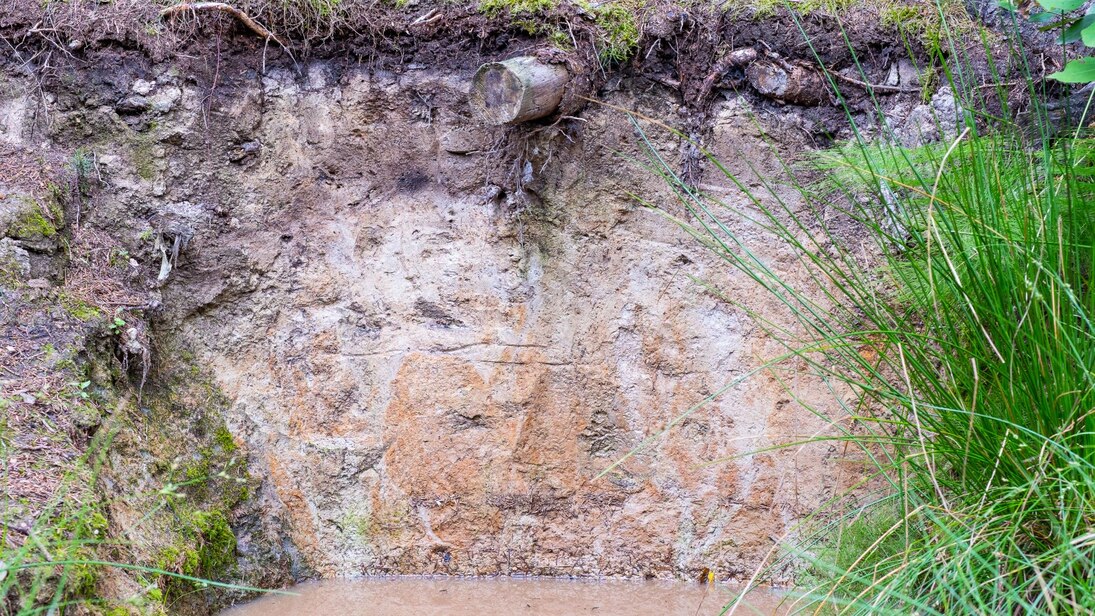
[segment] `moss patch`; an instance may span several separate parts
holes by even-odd
[[[236,539],[230,524],[235,513],[251,496],[254,481],[247,472],[240,446],[224,423],[224,414],[231,403],[192,354],[162,341],[154,366],[158,367],[154,380],[145,391],[144,408],[131,419],[139,424],[139,446],[156,461],[152,469],[153,484],[161,487],[138,506],[142,509],[159,508],[147,521],[159,533],[148,547],[149,564],[170,573],[222,581],[236,574]],[[206,588],[201,583],[162,575],[157,583],[169,605],[199,607],[218,600],[220,591]],[[142,474],[134,467],[123,471],[138,481]]]
[[[97,560],[97,545],[108,537],[109,523],[99,503],[89,499],[89,504],[77,505],[75,500],[62,506],[57,516],[41,540],[48,548],[54,560],[63,561]],[[64,594],[68,599],[94,597],[100,571],[96,566],[84,564],[73,564],[64,567],[62,573],[65,578]],[[89,469],[82,468],[70,478],[75,482],[89,476]],[[83,497],[90,497],[89,493]]]
[[[230,432],[226,426],[218,426],[214,432],[213,439],[215,445],[220,448],[223,453],[228,454],[233,454],[237,452],[238,446]]]
[[[37,203],[29,201],[24,212],[11,226],[8,232],[12,237],[29,240],[51,238],[57,235],[58,231],[57,224],[45,217],[41,208]]]
[[[975,31],[975,24],[966,11],[963,4],[952,0],[945,0],[938,5],[919,3],[895,3],[884,6],[880,11],[880,24],[886,28],[893,28],[907,40],[920,42],[932,57],[944,52],[945,41],[956,37],[961,38]]]
[[[366,511],[359,512],[349,512],[343,515],[339,521],[338,525],[340,529],[347,538],[366,542],[372,538],[375,530],[372,515]]]
[[[71,316],[81,321],[85,322],[100,318],[103,314],[100,309],[84,301],[63,292],[58,295],[58,301],[61,307]]]
[[[481,0],[478,6],[479,11],[489,17],[496,17],[504,13],[512,15],[535,15],[547,12],[556,6],[554,0]]]
[[[618,3],[597,6],[591,10],[596,17],[596,23],[602,34],[602,40],[597,52],[603,62],[621,62],[627,59],[633,54],[639,43],[640,35],[637,17],[639,6],[629,6]]]
[[[236,538],[223,511],[215,509],[188,512],[179,517],[178,541],[162,549],[155,563],[156,567],[165,571],[198,578],[213,579],[221,578],[235,566]],[[170,599],[203,587],[201,583],[169,576],[162,581],[164,595]]]
[[[155,151],[154,153],[155,140],[151,134],[138,134],[133,142],[133,149],[131,155],[131,160],[138,177],[146,181],[151,181],[155,179],[157,173]]]
[[[174,479],[190,498],[210,503],[214,503],[229,510],[249,497],[250,492],[247,486],[250,478],[246,471],[237,464],[236,454],[239,448],[231,434],[225,426],[221,425],[215,428],[210,436],[211,444],[198,449],[196,459],[181,467],[178,477]]]
[[[817,12],[835,13],[862,3],[857,0],[803,0],[790,3],[796,13],[807,14]],[[732,0],[729,4],[732,9],[745,10],[751,10],[756,17],[765,17],[770,16],[787,7],[789,3],[785,0]]]
[[[20,262],[16,251],[21,249],[17,247],[11,246],[0,245],[0,279],[0,286],[11,288],[16,288],[20,287],[27,272],[26,264]]]

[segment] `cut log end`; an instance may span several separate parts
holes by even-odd
[[[499,62],[488,63],[480,67],[473,78],[469,94],[469,102],[472,109],[483,122],[496,125],[514,124],[548,116],[556,111],[564,95],[564,89],[570,78],[569,72],[561,65],[545,64],[532,57],[521,57]]]
[[[817,72],[800,66],[781,66],[775,63],[766,61],[755,61],[747,68],[746,75],[751,85],[762,95],[789,103],[803,105],[817,105],[828,99],[828,92],[822,77]]]

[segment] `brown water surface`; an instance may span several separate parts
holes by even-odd
[[[372,577],[363,579],[310,582],[291,588],[298,596],[270,595],[222,612],[221,616],[474,616],[486,615],[551,616],[589,615],[604,616],[706,616],[723,613],[723,607],[735,598],[734,589],[718,585],[706,586],[676,582],[652,582],[609,580],[578,580],[543,578]],[[784,613],[778,608],[782,597],[771,591],[753,591],[734,613],[769,615]]]

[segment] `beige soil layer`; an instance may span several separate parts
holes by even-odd
[[[778,306],[666,220],[636,203],[636,193],[681,215],[659,180],[626,157],[642,157],[634,131],[622,112],[591,106],[578,120],[532,132],[489,129],[470,120],[465,94],[470,74],[410,70],[401,76],[316,63],[298,77],[275,68],[259,78],[250,67],[225,64],[213,92],[164,65],[145,75],[114,66],[103,89],[80,80],[47,101],[50,139],[95,151],[99,195],[84,213],[85,223],[115,237],[148,281],[158,350],[191,349],[231,400],[226,423],[249,453],[251,474],[262,479],[260,516],[239,527],[241,553],[281,537],[304,569],[326,576],[381,573],[689,576],[709,566],[723,579],[748,576],[805,514],[856,478],[836,449],[825,445],[744,455],[818,432],[825,424],[792,401],[774,376],[762,373],[727,391],[603,479],[597,474],[688,409],[782,351],[740,309],[708,293],[691,276],[712,283],[741,305],[778,319]],[[743,101],[717,105],[711,144],[735,171],[748,175],[747,160],[772,178],[779,169]],[[608,95],[609,102],[669,121],[680,111],[666,91],[625,85]],[[796,261],[761,230],[730,214],[728,222],[771,267],[795,281]],[[5,141],[26,140],[27,97],[4,100]],[[797,394],[825,408],[826,389],[791,371]],[[748,202],[710,177],[706,187],[747,212]],[[675,161],[679,141],[655,129],[657,146]]]

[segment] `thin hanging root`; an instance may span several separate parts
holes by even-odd
[[[240,9],[221,2],[185,2],[163,9],[160,13],[160,18],[167,18],[184,12],[209,10],[225,12],[234,16],[244,25],[254,33],[266,40],[272,40],[287,49],[284,42],[269,30],[260,24]]]

